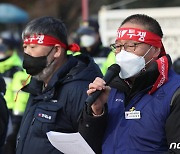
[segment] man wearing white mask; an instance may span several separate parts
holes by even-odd
[[[103,154],[121,154],[150,154],[154,153],[158,154],[173,153],[180,153],[178,146],[180,142],[180,123],[179,119],[180,115],[180,77],[175,73],[171,67],[171,61],[170,56],[166,54],[162,41],[163,33],[159,24],[156,20],[146,15],[136,14],[126,18],[118,29],[115,44],[111,45],[115,52],[116,58],[116,63],[122,68],[119,74],[111,83],[108,87],[102,78],[97,78],[89,86],[88,95],[89,95],[97,90],[102,90],[101,94],[90,108],[85,111],[81,119],[81,132],[89,144],[97,151],[98,147]],[[95,138],[98,134],[100,139],[96,142]],[[88,122],[84,120],[86,116],[90,119]],[[86,127],[87,123],[90,127]],[[102,143],[102,147],[98,146]],[[96,122],[96,125],[92,125]]]
[[[77,34],[79,38],[79,42],[81,49],[81,53],[88,55],[94,58],[95,62],[99,65],[100,69],[102,65],[106,59],[106,58],[111,50],[109,47],[104,47],[101,40],[99,32],[99,26],[97,21],[93,19],[89,19],[87,22],[87,25],[84,25],[80,27],[77,31]]]
[[[95,32],[92,28],[88,27],[84,26],[86,27],[82,27],[81,29],[80,44],[81,46],[87,48],[87,49],[89,53],[90,47],[94,45],[98,38]],[[90,54],[94,54],[92,53],[90,52]]]

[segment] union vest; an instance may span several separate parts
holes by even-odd
[[[165,126],[166,120],[170,113],[170,105],[172,97],[178,87],[180,87],[180,77],[171,70],[169,73],[169,77],[168,81],[163,85],[155,92],[151,95],[144,91],[139,92],[136,96],[134,96],[126,107],[124,105],[124,101],[125,97],[124,93],[117,92],[117,89],[112,89],[110,93],[110,97],[108,99],[108,124],[106,132],[104,139],[102,150],[103,150],[102,154],[153,154],[162,154],[168,150],[168,146],[166,141]],[[134,106],[136,111],[140,111],[141,119],[125,119],[125,111],[129,111]]]

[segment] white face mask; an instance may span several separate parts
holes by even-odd
[[[84,47],[88,47],[92,46],[95,42],[95,38],[92,36],[87,35],[83,35],[82,37],[81,35],[80,41],[82,46]]]
[[[129,78],[137,74],[143,69],[144,69],[146,64],[150,62],[152,60],[152,58],[149,62],[145,63],[145,59],[144,58],[149,52],[152,47],[152,45],[148,50],[144,56],[138,56],[132,53],[128,52],[124,50],[120,50],[122,51],[120,52],[116,55],[116,62],[121,68],[121,70],[119,74],[120,78],[125,79]]]

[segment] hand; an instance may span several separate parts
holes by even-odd
[[[105,86],[106,83],[105,82],[102,78],[97,77],[93,82],[94,83],[90,83],[89,86],[89,90],[87,90],[87,94],[89,95],[97,90],[102,90],[102,93],[101,94],[97,99],[92,105],[91,107],[94,114],[98,115],[102,114],[103,110],[104,104],[107,103],[108,96],[111,88],[109,86]]]

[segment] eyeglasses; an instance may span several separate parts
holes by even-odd
[[[115,43],[110,45],[111,49],[116,52],[120,52],[124,46],[124,50],[131,52],[135,52],[136,48],[139,44],[142,44],[142,42],[138,42],[140,43],[125,43],[124,45]]]

